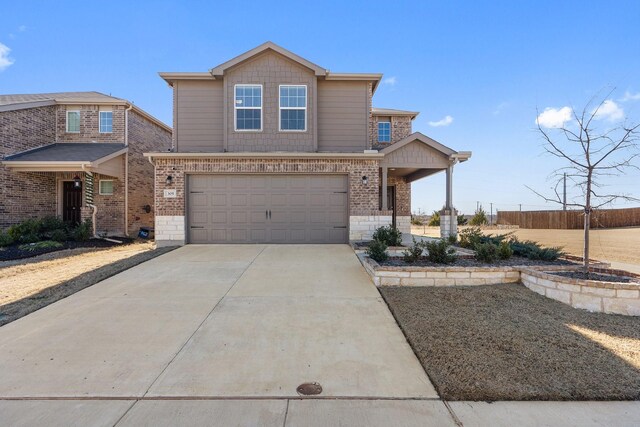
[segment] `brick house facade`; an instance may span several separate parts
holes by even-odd
[[[165,150],[171,148],[171,128],[124,100],[92,92],[71,93],[19,95],[0,95],[0,177],[7,185],[0,187],[0,231],[29,218],[39,218],[50,215],[64,216],[64,182],[79,180],[82,192],[79,219],[95,219],[95,232],[101,235],[135,235],[141,226],[154,227],[153,167],[143,155],[146,151]],[[109,146],[116,150],[114,158],[88,159],[83,163],[85,167],[73,168],[72,161],[83,162],[80,152],[91,152]],[[67,111],[79,112],[79,129],[75,132],[67,132]],[[112,125],[110,131],[100,132],[100,111],[109,113]],[[58,148],[67,146],[62,157]],[[106,193],[101,195],[101,181]]]
[[[443,170],[449,178],[454,164],[468,159],[471,153],[455,151],[413,130],[412,123],[418,112],[373,108],[373,97],[382,75],[369,73],[333,73],[272,43],[268,42],[205,72],[159,73],[173,89],[174,136],[172,152],[150,152],[145,154],[155,165],[156,242],[160,245],[195,243],[342,243],[348,240],[368,240],[378,226],[393,224],[405,233],[410,232],[411,182]],[[300,118],[294,130],[286,128],[290,108]],[[388,123],[388,139],[379,137],[380,122]],[[338,176],[329,187],[323,177]],[[251,128],[245,128],[244,117],[251,117]],[[296,90],[295,102],[288,96],[289,90]],[[251,98],[244,97],[248,86],[251,90]]]

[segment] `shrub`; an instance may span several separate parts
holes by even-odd
[[[412,239],[412,245],[403,252],[403,260],[408,263],[414,263],[419,259],[422,254],[423,250],[423,244],[416,241],[414,236]]]
[[[402,233],[396,228],[392,226],[383,226],[376,229],[372,237],[374,241],[384,242],[387,246],[402,246]]]
[[[366,250],[366,253],[369,257],[377,262],[382,262],[388,259],[388,255],[386,251],[387,247],[387,244],[381,241],[377,240],[372,240]]]
[[[7,232],[13,241],[16,242],[28,243],[39,240],[39,235],[41,231],[42,227],[42,221],[37,219],[27,219],[18,224],[13,225],[9,228]],[[36,236],[35,240],[33,240],[33,236]]]
[[[455,235],[449,235],[447,238],[448,243],[451,245],[455,245],[457,242],[457,236]]]
[[[498,246],[492,243],[488,242],[486,243],[480,243],[475,246],[475,258],[479,261],[487,263],[491,263],[495,262],[498,258]]]
[[[473,249],[476,245],[480,243],[483,235],[479,227],[471,227],[464,230],[460,231],[459,236],[459,245],[464,248]]]
[[[542,248],[537,242],[528,240],[526,241],[520,241],[516,238],[512,238],[509,243],[514,255],[525,257],[532,260],[553,261],[557,260],[560,256],[564,254],[561,247]]]
[[[66,241],[68,238],[68,233],[63,229],[55,229],[49,233],[49,239],[53,241],[62,242]]]
[[[482,207],[482,205],[480,205],[478,209],[475,213],[474,215],[469,222],[470,225],[477,226],[486,225],[488,222],[487,218],[486,213]]]
[[[457,223],[459,226],[466,225],[468,221],[464,214],[461,214],[457,216]]]
[[[34,243],[42,240],[38,234],[30,233],[29,234],[25,234],[21,235],[18,241],[20,243],[28,244],[30,243]]]
[[[8,246],[14,243],[13,239],[11,237],[8,233],[0,232],[0,247]]]
[[[440,240],[428,242],[424,242],[424,246],[427,251],[427,259],[433,263],[442,264],[450,264],[455,262],[457,258],[455,253],[455,249],[450,247],[447,241],[441,238]]]
[[[56,230],[66,230],[67,226],[61,218],[56,216],[46,216],[40,220],[41,222],[41,226],[40,231],[43,233],[52,232]]]
[[[417,226],[423,226],[423,223],[421,219],[417,217],[413,216],[411,216],[411,224]]]
[[[71,232],[73,239],[77,241],[84,241],[88,240],[92,235],[92,223],[90,219],[88,219],[83,222],[77,225]]]
[[[513,250],[510,245],[508,241],[502,241],[498,246],[498,250],[497,254],[499,259],[504,260],[510,259],[513,254]]]
[[[440,221],[441,221],[440,217],[440,213],[438,211],[434,211],[428,223],[428,226],[440,226]]]
[[[44,249],[55,248],[59,248],[63,246],[60,242],[50,241],[40,241],[36,243],[24,244],[19,246],[19,249],[22,250],[31,252]]]

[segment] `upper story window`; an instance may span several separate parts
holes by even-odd
[[[112,133],[113,117],[113,111],[99,111],[99,133]]]
[[[306,131],[307,113],[306,115],[307,105],[307,87],[303,85],[281,85],[279,88],[279,101],[280,121],[279,131]]]
[[[235,112],[235,131],[262,131],[262,85],[243,84],[239,84],[235,86],[234,108]]]
[[[66,132],[71,133],[80,133],[80,111],[66,111]]]
[[[391,142],[391,123],[389,122],[378,122],[378,142],[388,143]]]

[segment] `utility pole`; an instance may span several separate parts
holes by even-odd
[[[519,204],[519,211],[522,212],[522,204]]]
[[[479,206],[480,202],[478,201],[477,200],[476,212],[480,211],[479,210]]]
[[[567,199],[566,201],[567,194],[567,190],[566,183],[567,175],[568,174],[564,173],[563,180],[563,211],[566,211]]]
[[[490,206],[491,211],[490,218],[490,225],[492,225],[493,219],[493,204],[491,201]]]

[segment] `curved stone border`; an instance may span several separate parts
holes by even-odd
[[[640,284],[610,282],[576,279],[550,274],[544,271],[524,267],[521,271],[521,282],[528,288],[542,295],[562,302],[576,308],[584,309],[594,312],[600,312],[625,315],[640,316]],[[637,275],[621,271],[605,269],[594,269],[600,273],[619,273],[632,277],[637,277]],[[568,270],[555,270],[559,272]]]

